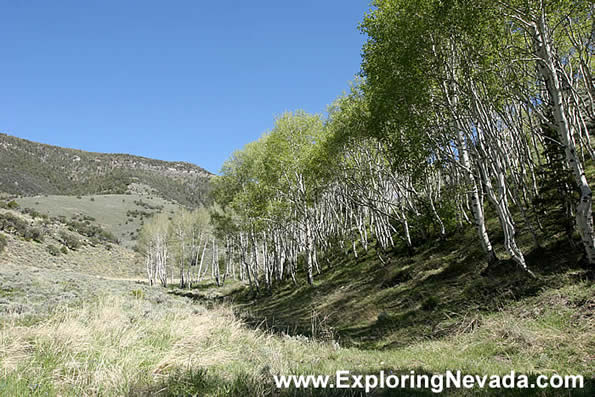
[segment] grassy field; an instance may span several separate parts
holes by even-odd
[[[583,374],[587,380],[595,378],[595,318],[595,287],[593,283],[593,271],[583,267],[581,256],[561,235],[546,242],[540,248],[531,250],[526,247],[528,266],[538,275],[535,279],[521,271],[511,262],[505,260],[495,267],[487,267],[480,252],[473,243],[473,232],[456,235],[447,241],[437,241],[417,248],[414,255],[408,255],[403,248],[398,248],[380,261],[374,249],[359,252],[357,260],[338,251],[316,278],[314,289],[305,284],[305,275],[299,275],[302,282],[297,288],[290,283],[277,285],[271,290],[257,294],[233,282],[214,293],[212,282],[206,282],[191,291],[178,292],[197,301],[213,301],[226,302],[234,307],[236,315],[252,326],[266,329],[278,335],[304,335],[313,339],[336,343],[356,355],[351,365],[358,363],[357,371],[369,373],[380,370],[374,360],[384,363],[394,371],[414,370],[435,373],[457,368],[469,373],[503,374],[512,369],[529,374]]]
[[[179,205],[156,196],[140,194],[114,194],[112,195],[70,196],[49,195],[45,196],[23,197],[16,200],[22,208],[31,208],[51,216],[64,216],[68,219],[78,215],[82,215],[95,218],[97,223],[118,238],[123,246],[130,248],[134,246],[134,238],[138,235],[137,230],[141,227],[143,220],[153,213],[158,212],[161,207],[164,212],[171,213],[177,209]]]
[[[593,347],[586,329],[573,329],[568,324],[582,321],[576,317],[590,315],[575,309],[565,299],[586,300],[593,289],[580,285],[549,291],[535,298],[542,303],[547,302],[539,316],[529,314],[519,304],[499,313],[481,316],[481,326],[434,341],[424,341],[395,349],[365,349],[341,346],[333,342],[299,336],[277,335],[264,329],[250,329],[235,316],[231,306],[223,304],[202,305],[162,289],[124,281],[100,280],[71,272],[45,274],[45,270],[29,268],[16,277],[32,280],[30,286],[20,285],[22,290],[44,291],[47,298],[59,296],[60,303],[30,318],[15,312],[1,316],[0,339],[0,394],[10,396],[164,395],[255,396],[364,395],[361,391],[306,390],[280,391],[272,383],[273,374],[330,374],[339,369],[346,369],[359,374],[376,373],[383,370],[389,373],[433,373],[455,368],[471,374],[507,374],[511,368],[524,373],[584,373],[590,363],[583,361],[577,353]],[[379,390],[370,395],[430,395],[428,391],[411,390],[393,394]],[[448,390],[447,395],[486,395],[482,392]],[[561,395],[556,390],[534,392],[530,395]],[[524,393],[493,391],[490,395],[528,395]],[[566,390],[563,395],[590,395],[590,388],[570,394]],[[569,360],[563,366],[558,359],[563,355]],[[16,293],[10,298],[15,301],[24,298]],[[11,269],[13,275],[24,270]],[[12,277],[8,282],[17,285]]]
[[[380,261],[376,251],[360,252],[357,260],[338,252],[330,258],[312,288],[302,281],[298,288],[282,283],[273,290],[256,295],[238,281],[230,280],[220,289],[208,280],[190,290],[155,288],[135,279],[142,278],[142,262],[130,251],[118,246],[88,245],[56,257],[47,253],[47,244],[58,243],[52,228],[41,244],[8,234],[8,246],[0,255],[0,396],[188,396],[364,396],[362,390],[308,389],[276,389],[272,375],[305,374],[333,374],[338,370],[348,370],[354,374],[410,374],[438,374],[450,369],[478,375],[506,375],[512,370],[529,375],[580,374],[587,379],[584,390],[446,390],[442,395],[457,396],[482,395],[593,396],[595,371],[595,290],[592,273],[581,266],[580,257],[560,237],[527,254],[528,264],[538,276],[532,280],[505,260],[497,268],[487,268],[475,247],[472,233],[457,235],[446,241],[419,247],[411,257],[399,248]],[[432,391],[376,389],[367,395],[430,396]]]

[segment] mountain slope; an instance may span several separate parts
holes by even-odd
[[[136,239],[145,219],[149,218],[156,213],[163,212],[173,214],[180,206],[174,202],[151,195],[133,193],[124,195],[116,194],[81,196],[49,195],[24,197],[15,199],[24,212],[37,212],[52,217],[65,217],[66,221],[88,222],[98,226],[114,235],[122,246],[130,248],[136,246]]]
[[[125,154],[113,154],[97,153],[65,148],[33,142],[4,134],[0,134],[0,191],[12,194],[29,196],[39,194],[77,195],[94,194],[121,194],[140,191],[155,194],[169,200],[174,200],[181,204],[192,206],[204,204],[207,196],[209,178],[212,174],[201,167],[185,162],[169,162]]]

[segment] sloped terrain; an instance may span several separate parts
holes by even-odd
[[[175,201],[185,205],[197,206],[206,202],[209,188],[208,183],[211,173],[193,164],[182,162],[169,162],[125,154],[114,154],[94,153],[37,143],[0,133],[0,191],[16,195],[30,196],[43,194],[64,195],[109,194],[123,194],[129,191],[136,192],[139,187],[163,198]]]
[[[4,218],[8,216],[22,220],[30,230],[39,230],[40,238],[24,238],[12,228],[0,232],[7,239],[7,244],[4,250],[0,255],[0,266],[4,267],[8,264],[19,266],[33,266],[37,268],[56,270],[65,269],[95,276],[126,277],[137,277],[143,273],[140,257],[134,252],[110,241],[94,239],[80,234],[65,224],[55,219],[35,218],[14,211],[0,209],[0,215]],[[69,237],[73,242],[65,241]]]
[[[56,195],[25,197],[14,199],[23,209],[30,208],[40,213],[55,217],[64,217],[68,220],[75,218],[91,219],[106,230],[110,232],[119,240],[121,245],[131,249],[135,246],[139,231],[146,219],[158,212],[164,212],[171,214],[180,207],[177,203],[165,200],[157,196],[138,193],[134,194],[121,194],[78,196],[66,196]]]
[[[466,234],[458,234],[445,241],[439,241],[420,246],[412,256],[401,246],[391,253],[384,253],[382,262],[374,249],[359,252],[358,259],[339,251],[332,257],[317,276],[313,288],[303,281],[296,287],[290,282],[279,284],[271,291],[262,291],[258,294],[245,288],[228,288],[217,295],[218,300],[233,302],[237,315],[256,327],[263,327],[279,334],[304,335],[320,340],[336,341],[342,346],[348,346],[382,355],[387,351],[399,357],[399,368],[418,367],[431,372],[454,368],[480,373],[497,373],[509,368],[530,373],[574,372],[592,379],[595,375],[592,357],[595,353],[595,322],[593,318],[595,307],[595,291],[592,271],[584,267],[581,257],[560,235],[527,255],[528,266],[537,274],[535,279],[520,270],[510,261],[503,261],[496,266],[487,266],[478,248],[471,244],[473,230]],[[191,292],[198,302],[213,293],[206,285]]]
[[[511,369],[524,374],[582,374],[586,377],[585,389],[564,391],[564,395],[585,396],[592,394],[595,293],[590,273],[581,267],[578,256],[565,248],[563,240],[553,241],[527,258],[538,276],[535,281],[503,262],[500,269],[485,268],[467,234],[439,244],[419,247],[412,257],[399,247],[381,262],[374,250],[360,253],[357,261],[343,252],[335,254],[317,277],[315,287],[278,285],[273,294],[254,295],[241,283],[230,279],[222,289],[207,281],[190,291],[147,286],[142,277],[143,264],[130,251],[105,241],[91,246],[84,236],[69,230],[82,244],[55,257],[47,251],[48,245],[62,246],[65,225],[55,220],[45,226],[41,243],[2,231],[8,243],[0,257],[0,394],[9,396],[32,395],[180,396],[185,395],[230,396],[364,396],[363,390],[305,389],[278,390],[271,380],[274,374],[331,374],[340,369],[359,374],[396,373],[440,373],[453,368],[469,374],[508,374]],[[443,393],[450,396],[503,395],[501,390],[450,390]],[[378,390],[370,395],[434,395],[430,390]],[[557,396],[561,390],[507,390],[507,395]],[[20,218],[30,227],[43,228],[44,220],[11,210],[0,210]]]
[[[480,250],[471,243],[474,237],[471,229],[467,235],[456,236],[447,241],[432,242],[418,248],[412,257],[401,247],[388,255],[383,253],[385,264],[379,258],[374,248],[360,252],[357,259],[342,252],[336,254],[315,279],[314,289],[303,283],[297,287],[290,283],[278,285],[271,293],[264,292],[258,296],[245,290],[227,296],[241,306],[240,312],[253,323],[265,322],[268,326],[281,331],[311,335],[313,321],[320,330],[315,332],[326,332],[345,344],[379,349],[404,346],[423,340],[436,339],[464,330],[468,326],[474,329],[482,313],[497,313],[514,304],[522,305],[525,300],[530,308],[540,304],[531,300],[543,292],[568,287],[586,286],[592,283],[593,273],[582,266],[579,254],[562,239],[551,241],[527,255],[528,266],[537,274],[535,279],[520,270],[510,261],[504,261],[494,267],[487,267]],[[589,302],[579,303],[585,310],[589,308]]]

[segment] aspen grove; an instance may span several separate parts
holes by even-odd
[[[556,230],[566,235],[590,267],[595,264],[595,236],[593,228],[592,191],[585,171],[592,166],[594,153],[590,139],[595,127],[595,88],[592,74],[595,27],[593,16],[595,6],[589,1],[508,0],[504,1],[376,0],[359,27],[369,37],[362,51],[361,76],[328,109],[328,116],[298,111],[278,115],[272,129],[231,156],[213,181],[213,208],[179,212],[170,219],[156,217],[145,228],[142,239],[149,279],[166,285],[168,279],[179,279],[181,288],[210,275],[220,286],[228,276],[245,280],[258,292],[281,281],[313,283],[332,255],[354,255],[373,248],[382,263],[388,260],[389,252],[398,246],[411,253],[421,244],[433,239],[448,239],[453,233],[472,227],[489,266],[497,266],[504,260],[512,260],[520,271],[533,275],[525,260],[528,240],[535,249]],[[488,229],[488,218],[497,219],[497,228]],[[502,241],[493,242],[495,232],[503,235]],[[496,244],[504,245],[496,255]]]

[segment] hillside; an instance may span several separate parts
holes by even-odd
[[[304,283],[296,287],[289,283],[277,286],[273,291],[256,296],[245,290],[234,290],[224,295],[238,306],[238,314],[251,324],[261,324],[273,330],[336,340],[342,345],[377,350],[398,350],[435,343],[447,346],[470,338],[483,347],[475,353],[464,357],[469,360],[497,359],[520,366],[519,361],[528,360],[539,351],[549,351],[548,358],[533,362],[532,371],[544,371],[558,366],[557,370],[562,371],[575,364],[577,373],[593,373],[589,358],[595,347],[589,337],[595,330],[591,319],[595,302],[595,291],[593,287],[593,272],[584,268],[566,241],[554,240],[542,248],[535,250],[527,257],[537,277],[533,278],[515,268],[511,262],[504,262],[493,268],[480,261],[481,253],[469,244],[472,235],[461,235],[448,242],[423,245],[411,257],[401,248],[386,258],[384,264],[379,260],[374,248],[360,254],[358,259],[336,255],[319,275],[313,289]],[[566,348],[555,352],[555,346]],[[560,339],[553,341],[553,333]],[[420,357],[420,364],[426,360]]]
[[[28,266],[55,271],[63,270],[83,273],[94,277],[101,276],[123,278],[137,278],[145,276],[141,260],[137,253],[116,243],[116,237],[100,228],[95,223],[82,221],[77,223],[72,219],[61,217],[33,216],[18,211],[0,208],[0,235],[4,242],[0,255],[0,269],[5,272],[9,265],[24,268]]]
[[[142,261],[135,252],[114,243],[114,237],[109,234],[92,236],[82,234],[73,227],[70,219],[54,217],[36,217],[13,210],[0,208],[0,322],[4,316],[14,314],[24,317],[32,317],[45,313],[54,306],[61,303],[65,297],[85,298],[87,289],[102,290],[100,278],[135,279],[143,277]],[[79,282],[83,277],[88,283]]]
[[[122,194],[129,193],[150,193],[187,206],[197,206],[207,201],[208,183],[211,173],[193,164],[182,162],[169,162],[125,154],[115,154],[95,153],[37,143],[0,133],[0,191],[16,195],[29,196],[45,194],[52,195]]]
[[[0,256],[0,391],[7,395],[178,395],[245,396],[365,396],[360,388],[347,394],[330,389],[278,390],[271,380],[274,374],[331,374],[341,369],[360,374],[399,373],[439,374],[457,368],[467,374],[507,374],[511,369],[534,377],[541,374],[584,375],[585,389],[565,391],[565,395],[592,395],[594,311],[593,273],[559,227],[552,225],[539,249],[527,237],[519,240],[535,279],[506,259],[491,267],[484,261],[472,228],[456,231],[444,239],[433,239],[416,245],[411,252],[402,241],[389,251],[381,251],[373,239],[367,250],[356,244],[357,256],[340,248],[320,256],[321,272],[316,274],[313,286],[307,285],[305,268],[297,270],[297,286],[288,279],[258,293],[230,275],[221,288],[209,277],[188,289],[149,287],[145,279],[145,259],[125,247],[134,245],[135,229],[154,213],[175,211],[177,204],[147,193],[69,196],[53,195],[17,198],[20,207],[0,209],[0,237],[6,242]],[[493,213],[487,220],[499,258],[505,258],[502,236]],[[447,390],[445,395],[503,395],[499,389],[483,391]],[[427,390],[404,390],[401,394],[379,389],[368,395],[435,395]],[[557,396],[559,390],[552,389],[528,394],[521,390],[510,391],[509,395]],[[87,229],[97,226],[107,231],[90,237]]]
[[[123,247],[132,248],[136,245],[136,240],[145,220],[150,218],[154,214],[161,212],[172,214],[181,206],[175,202],[166,200],[155,195],[151,195],[127,192],[129,194],[113,194],[82,196],[48,195],[25,197],[14,199],[24,211],[32,210],[53,217],[63,217],[67,220],[88,220],[114,235]]]

